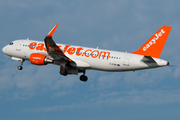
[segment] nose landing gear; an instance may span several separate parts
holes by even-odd
[[[18,66],[17,68],[18,70],[22,70],[24,68],[22,66]]]
[[[21,65],[17,67],[18,70],[22,70],[24,68],[22,66],[24,61],[26,60],[22,59],[19,61],[21,61]]]

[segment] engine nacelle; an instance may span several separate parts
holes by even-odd
[[[49,59],[47,56],[47,55],[40,54],[36,53],[32,53],[30,56],[30,61],[32,64],[39,65],[47,65],[49,63],[53,63],[53,60]]]

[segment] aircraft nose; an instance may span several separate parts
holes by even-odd
[[[5,45],[5,48],[4,46],[2,50],[5,55],[7,52],[7,47]]]

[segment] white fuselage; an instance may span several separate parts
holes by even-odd
[[[122,52],[107,50],[99,49],[77,46],[61,44],[57,44],[67,57],[76,62],[77,63],[77,67],[82,68],[99,70],[104,71],[132,71],[136,70],[154,68],[158,67],[167,66],[168,62],[164,60],[155,58],[152,58],[157,62],[155,63],[147,63],[142,61],[142,60],[144,56],[130,53]],[[45,45],[43,41],[25,40],[17,40],[12,42],[13,44],[8,45],[3,48],[3,52],[7,55],[19,59],[29,60],[32,53],[38,53],[48,55],[46,49]],[[61,63],[56,62],[53,64],[60,65],[61,65]]]

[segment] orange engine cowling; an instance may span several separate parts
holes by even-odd
[[[49,59],[47,56],[47,55],[40,54],[36,53],[32,53],[30,56],[30,61],[32,64],[39,65],[47,65],[49,63],[53,63],[53,60]]]

